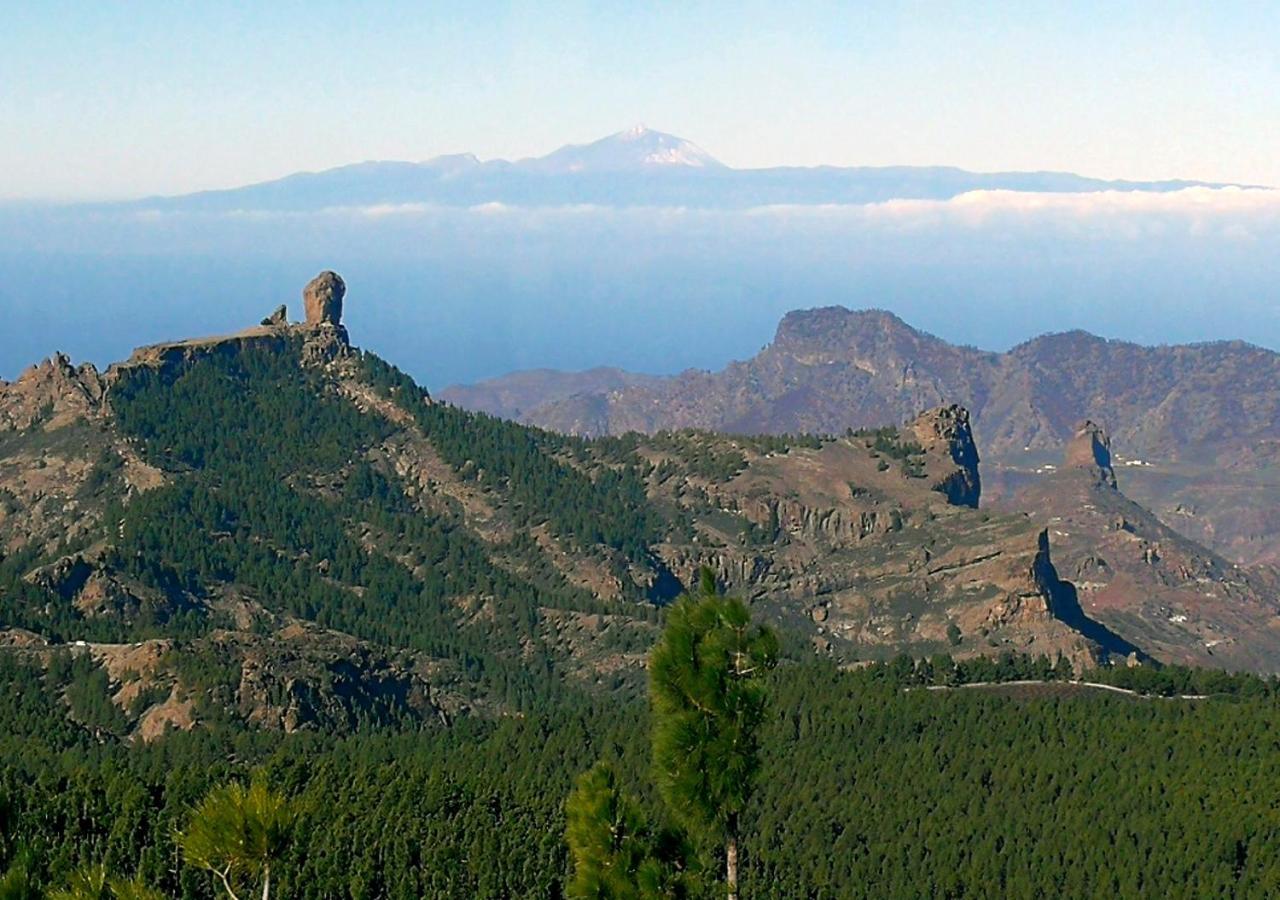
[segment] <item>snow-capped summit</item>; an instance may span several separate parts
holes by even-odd
[[[530,170],[553,173],[598,172],[617,172],[672,167],[703,168],[722,168],[723,164],[696,145],[679,137],[650,129],[641,124],[608,136],[592,143],[581,145],[569,145],[540,158],[523,160],[517,165]]]

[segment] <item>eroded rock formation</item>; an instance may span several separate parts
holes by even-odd
[[[1103,428],[1090,420],[1086,420],[1078,425],[1073,436],[1068,443],[1064,457],[1064,467],[1071,469],[1084,469],[1094,474],[1100,482],[1115,488],[1117,483],[1111,460],[1111,443],[1109,437]]]
[[[340,326],[342,317],[343,305],[346,288],[343,279],[333,271],[325,270],[308,283],[303,291],[306,323],[312,326],[325,325]]]
[[[23,430],[42,424],[47,430],[92,414],[98,410],[105,390],[104,380],[91,363],[73,366],[66,354],[56,353],[39,364],[26,369],[15,383],[0,382],[0,428]]]
[[[284,326],[288,324],[286,305],[281,304],[267,317],[262,320],[261,325],[265,327],[271,327]]]
[[[980,500],[981,488],[978,450],[971,431],[969,411],[955,404],[932,409],[920,414],[909,426],[916,440],[929,453],[938,459],[950,459],[955,467],[949,469],[935,466],[930,472],[933,488],[946,495],[951,504],[977,508]]]

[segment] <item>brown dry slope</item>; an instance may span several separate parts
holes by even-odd
[[[1274,672],[1280,652],[1280,573],[1268,566],[1242,567],[1177,533],[1123,493],[1112,463],[1110,439],[1099,426],[1087,421],[1078,426],[1061,464],[1044,477],[1028,482],[999,505],[1034,511],[1037,519],[1048,527],[1059,570],[1074,584],[1084,612],[1134,640],[1158,658],[1189,664]]]
[[[1280,354],[1240,342],[1151,347],[1103,339],[1080,331],[1041,337],[999,354],[958,346],[916,330],[888,312],[833,307],[788,313],[770,344],[754,357],[714,373],[695,371],[641,384],[591,383],[586,373],[558,378],[546,372],[532,384],[518,373],[467,389],[446,389],[442,398],[498,414],[515,414],[493,403],[509,383],[521,384],[519,421],[570,433],[605,434],[690,427],[740,433],[831,433],[906,420],[921,409],[957,402],[971,410],[992,497],[1004,493],[1005,476],[1034,475],[1043,464],[1055,462],[1077,423],[1087,419],[1106,425],[1127,454],[1127,490],[1166,521],[1238,563],[1280,561]],[[540,403],[532,388],[544,391]]]
[[[1060,652],[1077,662],[1133,652],[1135,646],[1080,616],[1072,590],[1058,579],[1045,531],[1021,515],[998,515],[978,510],[977,462],[964,409],[945,406],[922,414],[908,426],[776,450],[748,439],[695,434],[662,435],[638,447],[656,465],[652,490],[692,511],[696,532],[689,543],[656,548],[671,569],[688,580],[699,563],[711,564],[729,586],[738,586],[791,627],[805,633],[819,650],[847,660],[943,652],[962,657],[1008,650],[1054,657]],[[739,450],[742,463],[731,477],[705,477],[686,466],[708,444]]]

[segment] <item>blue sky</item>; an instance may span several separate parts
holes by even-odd
[[[732,166],[950,164],[976,169],[1064,169],[1102,177],[1186,178],[1280,184],[1280,5],[1274,2],[781,4],[187,3],[4,3],[0,21],[0,197],[119,197],[227,186],[371,158],[422,159],[445,152],[472,151],[485,158],[539,155],[567,142],[590,140],[639,122],[689,138]]]

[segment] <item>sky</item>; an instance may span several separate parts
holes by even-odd
[[[688,138],[731,166],[947,164],[981,171],[1052,169],[1108,178],[1184,178],[1280,186],[1280,2],[876,3],[326,3],[47,2],[0,6],[0,199],[97,199],[169,194],[248,183],[368,159],[420,159],[465,150],[483,158],[535,156],[641,123]]]

